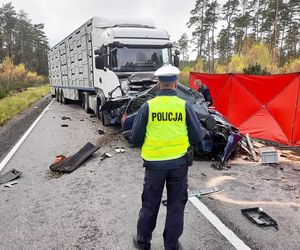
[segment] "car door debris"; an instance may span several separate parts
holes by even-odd
[[[9,182],[5,184],[4,183],[4,187],[6,187],[11,188],[15,185],[19,183],[16,181],[13,181]]]
[[[242,214],[247,218],[253,223],[261,227],[273,227],[277,230],[279,230],[279,228],[277,222],[270,216],[266,213],[265,213],[263,209],[259,207],[253,207],[255,208],[251,208],[241,209]]]
[[[11,181],[16,179],[23,173],[15,169],[12,169],[10,170],[1,176],[0,177],[0,185]]]
[[[68,157],[56,163],[54,163],[48,168],[53,171],[65,173],[69,173],[75,170],[83,164],[86,160],[92,156],[92,154],[96,152],[100,147],[101,146],[96,146],[89,142],[83,147],[77,153],[70,157]]]

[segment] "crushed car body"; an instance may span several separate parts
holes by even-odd
[[[228,159],[235,156],[243,145],[244,137],[240,134],[238,129],[233,126],[218,112],[212,108],[208,108],[203,96],[194,90],[189,88],[184,85],[179,83],[176,90],[177,96],[192,104],[192,106],[202,126],[202,130],[204,134],[204,139],[200,144],[195,146],[195,153],[201,157],[207,157],[217,161],[219,166],[223,166]],[[158,88],[154,79],[145,81],[147,85],[143,91],[134,95],[124,97],[117,99],[113,99],[104,106],[103,109],[109,111],[115,124],[121,123],[124,137],[129,141],[129,137],[134,120],[140,107],[147,101],[155,97],[157,93]]]

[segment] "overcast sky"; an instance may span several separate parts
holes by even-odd
[[[159,28],[167,30],[171,36],[172,41],[178,40],[183,33],[188,31],[186,25],[190,15],[190,10],[193,9],[196,0],[189,0],[185,1],[179,0],[80,0],[11,0],[17,11],[23,9],[29,16],[33,23],[44,23],[46,35],[49,37],[50,46],[53,46],[93,16],[106,17],[142,17],[151,18]],[[1,5],[9,1],[0,0]]]

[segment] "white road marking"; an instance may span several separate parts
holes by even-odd
[[[54,99],[47,105],[47,106],[40,115],[32,124],[28,129],[23,135],[20,139],[11,150],[5,157],[0,164],[0,171],[1,171],[18,149],[28,136],[36,125],[40,120],[45,113],[49,108],[52,103],[53,103]]]
[[[209,210],[207,206],[200,201],[197,197],[190,197],[189,200],[208,220],[231,244],[238,250],[252,250],[228,228],[224,225],[218,217]]]

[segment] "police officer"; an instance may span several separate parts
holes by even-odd
[[[198,92],[202,94],[206,102],[208,107],[212,106],[213,102],[209,88],[204,84],[202,82],[200,79],[196,79],[198,80],[195,80],[194,85],[197,86],[198,90]]]
[[[137,225],[137,234],[133,239],[134,246],[138,249],[150,249],[151,243],[152,233],[155,228],[163,190],[166,182],[168,203],[167,204],[167,212],[165,226],[163,234],[164,240],[164,245],[166,250],[172,250],[183,249],[178,240],[183,231],[184,213],[184,209],[188,198],[187,193],[187,182],[188,164],[189,158],[187,153],[191,145],[198,143],[202,140],[201,126],[191,105],[176,96],[177,78],[180,72],[179,69],[170,65],[159,68],[154,74],[158,77],[158,88],[157,97],[145,103],[139,110],[134,122],[131,134],[131,142],[138,146],[142,146],[141,155],[144,161],[145,172],[144,181],[144,186],[142,196],[142,207],[139,213]]]

